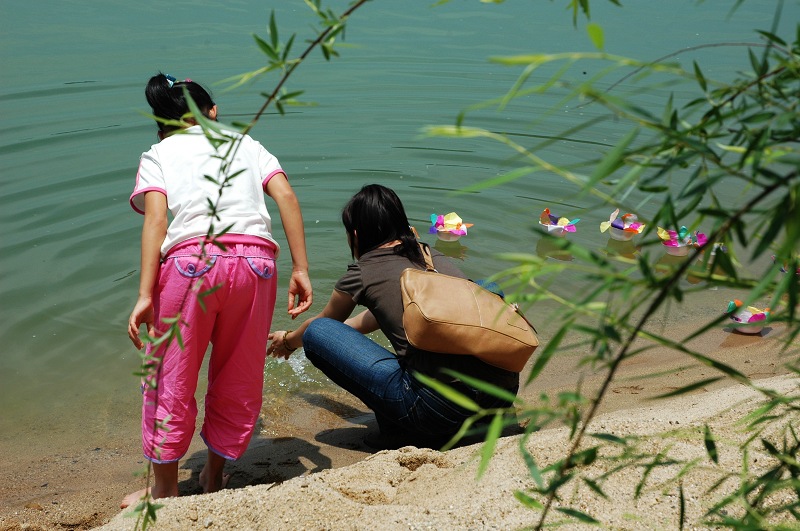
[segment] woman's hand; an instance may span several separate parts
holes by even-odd
[[[287,340],[287,336],[292,332],[288,331],[276,331],[269,334],[268,338],[271,342],[267,349],[267,354],[276,358],[288,359],[289,356],[299,347],[291,348]]]
[[[288,312],[292,319],[294,319],[301,314],[309,309],[313,301],[313,295],[311,283],[308,276],[307,271],[299,270],[293,270],[289,285],[289,289]]]
[[[302,345],[302,337],[309,324],[314,320],[320,317],[325,317],[344,322],[352,312],[356,304],[350,296],[342,292],[334,290],[330,298],[322,312],[317,316],[307,319],[295,330],[286,331],[282,330],[275,331],[269,334],[268,339],[272,342],[267,349],[267,354],[274,357],[288,359],[292,352],[293,352]]]
[[[154,333],[154,309],[152,299],[140,297],[137,301],[133,310],[129,318],[128,327],[128,335],[134,345],[137,349],[141,349],[145,345],[140,338],[140,325],[145,323],[148,335],[153,337]]]

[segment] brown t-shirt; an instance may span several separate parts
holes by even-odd
[[[404,368],[417,371],[450,382],[452,377],[439,374],[439,369],[446,368],[492,383],[505,389],[516,389],[519,379],[518,374],[489,365],[472,356],[433,353],[417,349],[409,344],[402,323],[403,308],[400,281],[401,272],[410,267],[420,269],[424,268],[395,253],[393,248],[379,248],[366,253],[356,262],[348,266],[348,272],[335,284],[335,289],[351,296],[355,303],[367,307],[375,317],[381,329],[392,345]],[[441,274],[462,278],[467,277],[442,254],[431,248],[434,265]]]

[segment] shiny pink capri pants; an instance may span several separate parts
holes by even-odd
[[[180,315],[183,349],[177,340],[148,349],[160,363],[155,363],[157,386],[145,385],[142,418],[143,449],[146,458],[157,463],[175,462],[186,454],[195,430],[197,407],[195,396],[199,373],[209,342],[213,345],[208,366],[208,386],[204,401],[205,411],[201,436],[211,451],[229,460],[241,458],[248,445],[260,412],[262,400],[267,341],[276,298],[277,276],[273,244],[260,238],[225,235],[226,251],[214,245],[206,245],[206,260],[198,259],[202,246],[197,244],[180,245],[169,252],[162,262],[154,297],[156,336],[162,335],[169,327],[161,321]],[[200,295],[214,288],[213,293]]]

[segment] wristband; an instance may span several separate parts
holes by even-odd
[[[294,352],[298,348],[300,347],[292,348],[290,347],[288,343],[287,338],[288,334],[292,332],[294,330],[286,330],[282,339],[282,346],[285,350],[289,352]]]

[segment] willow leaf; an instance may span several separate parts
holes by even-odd
[[[503,417],[501,413],[497,413],[493,418],[488,429],[485,441],[481,451],[481,457],[476,477],[481,478],[485,472],[493,455],[497,440],[499,438],[503,428]]]
[[[564,514],[574,518],[585,524],[600,526],[601,522],[587,514],[581,511],[575,509],[564,507],[556,507],[556,510]]]
[[[595,23],[589,23],[587,26],[587,32],[594,46],[599,50],[604,50],[604,34],[603,30],[601,26]]]
[[[564,338],[568,330],[572,323],[572,321],[566,322],[547,343],[545,347],[537,357],[528,376],[526,383],[532,382],[542,371],[558,348],[561,342]]]
[[[442,369],[443,373],[447,374],[459,379],[464,383],[478,390],[511,403],[516,402],[521,402],[522,399],[507,390],[490,383],[481,380],[449,369]]]
[[[518,490],[514,492],[514,497],[519,501],[525,506],[534,509],[541,510],[545,507],[541,503],[536,500],[523,492]]]
[[[477,412],[481,410],[480,406],[476,402],[443,383],[438,380],[417,372],[413,374],[417,380],[424,384],[454,403],[470,411]]]
[[[588,478],[583,478],[584,481],[589,488],[603,498],[607,500],[609,499],[608,495],[601,488],[598,483]]]
[[[585,189],[589,189],[618,169],[622,164],[627,148],[631,144],[638,134],[639,128],[634,128],[626,134],[614,148],[608,152],[601,162],[598,164],[586,185]]]

